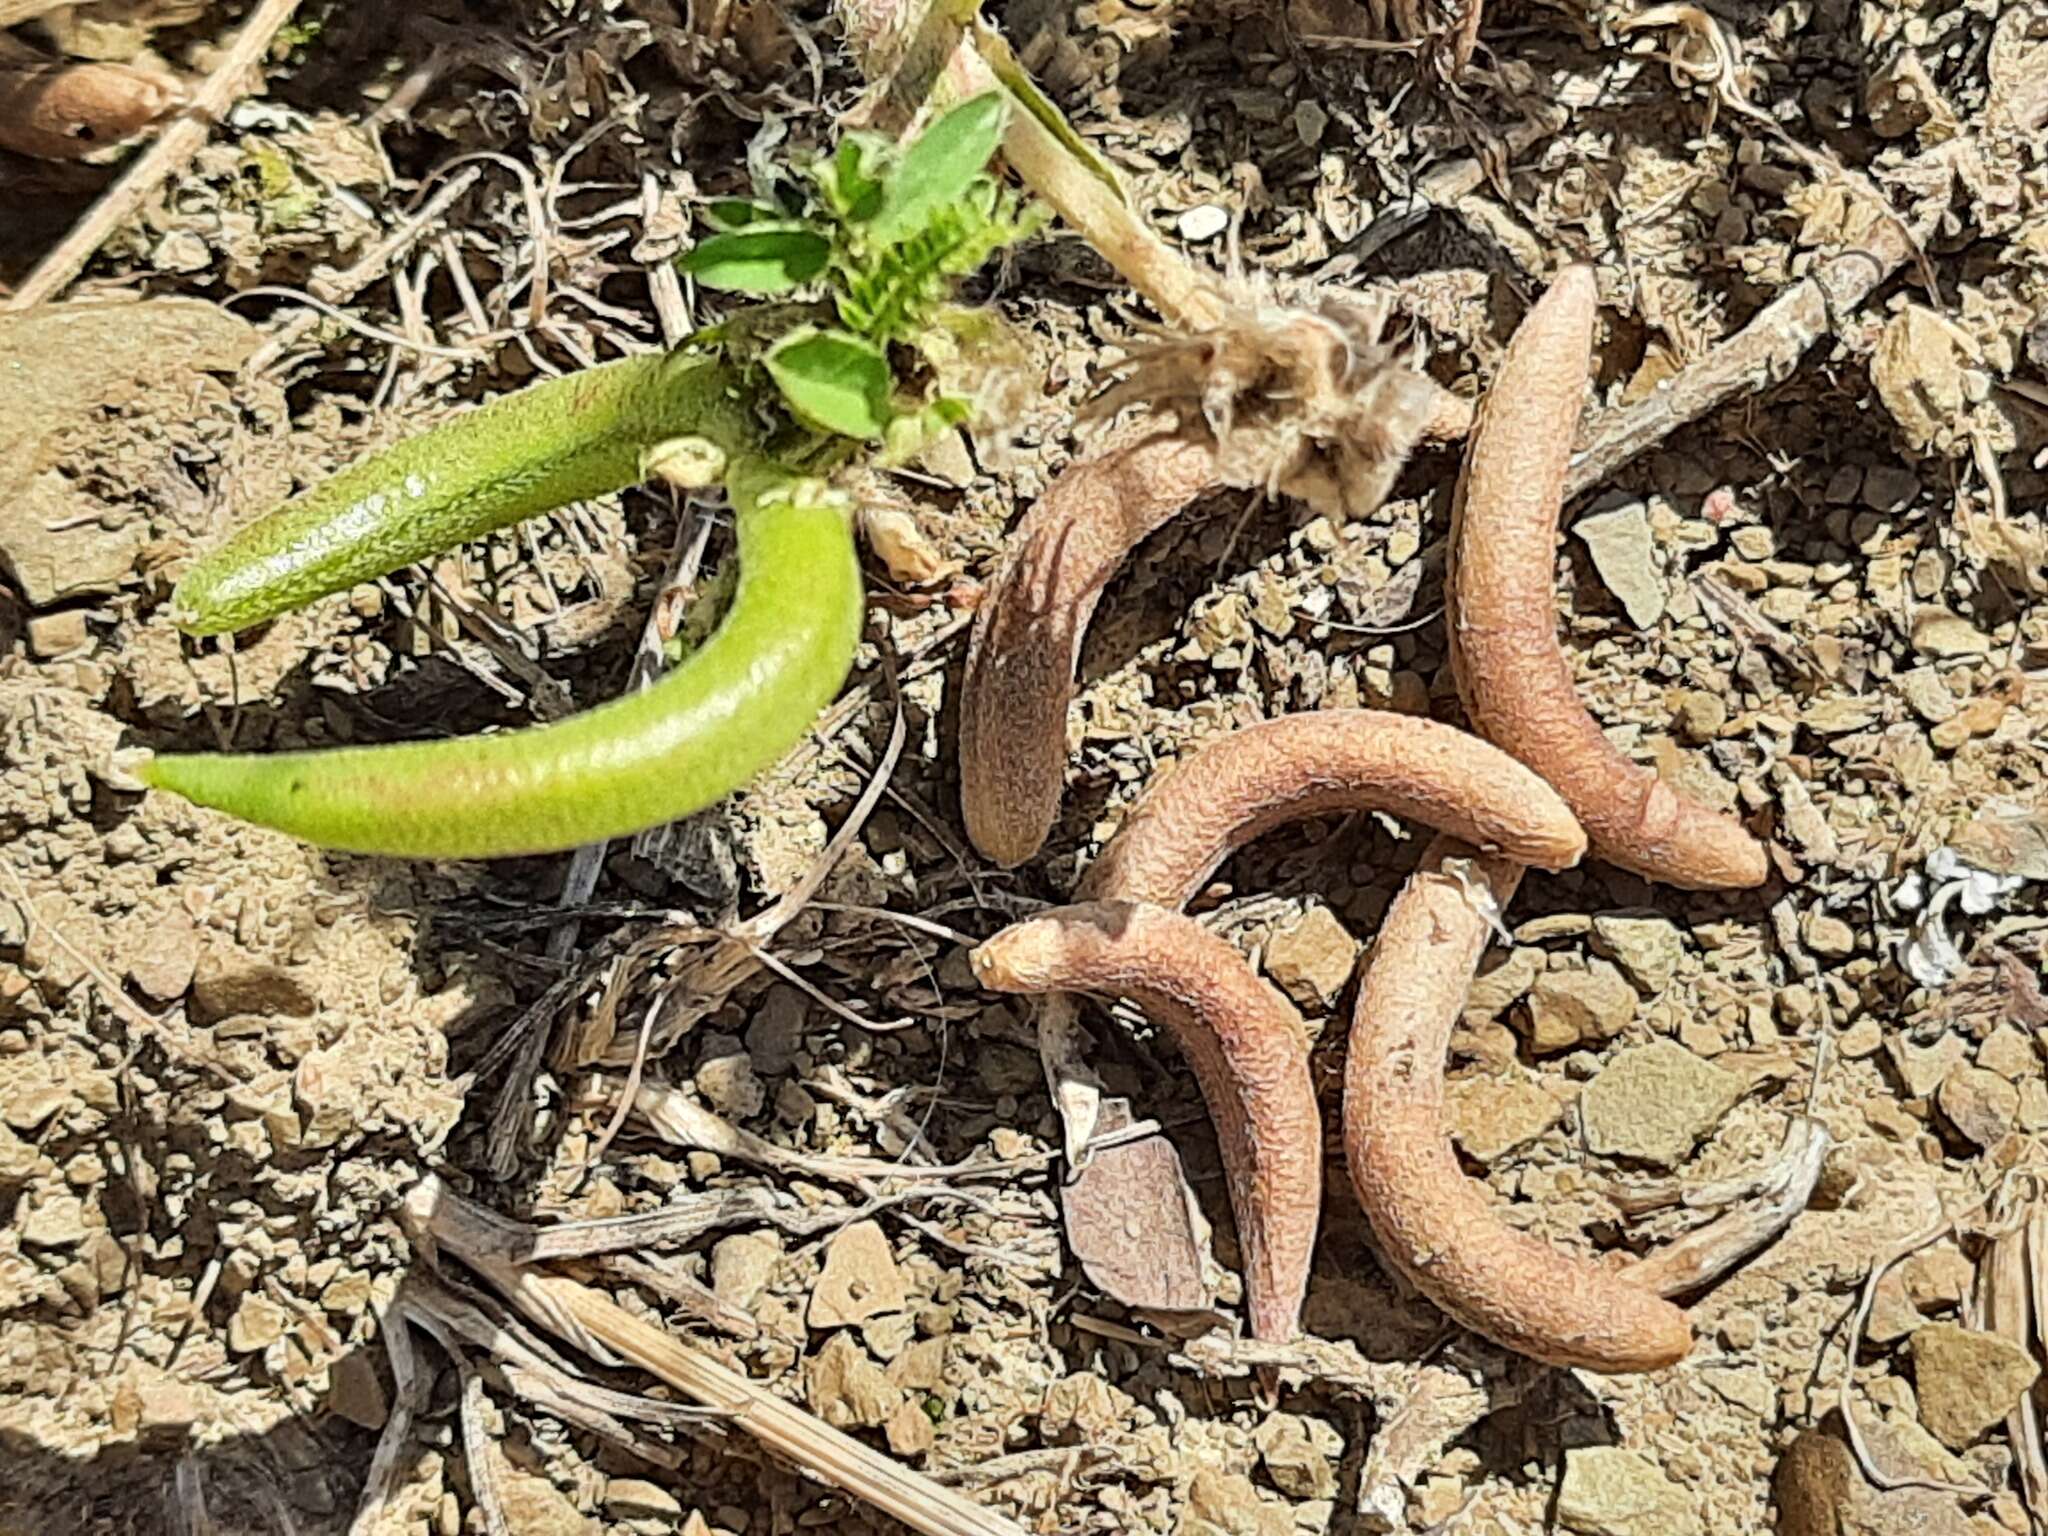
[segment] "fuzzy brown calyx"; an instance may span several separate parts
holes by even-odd
[[[1296,497],[1318,512],[1340,519],[1365,515],[1381,504],[1415,444],[1428,437],[1461,435],[1469,416],[1460,403],[1418,367],[1412,348],[1389,341],[1387,307],[1327,289],[1312,290],[1297,303],[1284,302],[1269,283],[1237,278],[1227,284],[1228,305],[1218,325],[1195,331],[1152,330],[1133,345],[1123,376],[1083,409],[1086,417],[1105,418],[1133,405],[1176,418],[1181,434],[1213,442],[1223,484]]]

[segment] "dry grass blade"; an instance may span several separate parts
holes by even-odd
[[[580,1347],[628,1360],[701,1403],[731,1415],[733,1425],[828,1486],[837,1488],[927,1536],[1023,1536],[1022,1528],[889,1459],[753,1383],[579,1282],[516,1267],[492,1255],[495,1226],[487,1214],[430,1176],[408,1198],[408,1207],[431,1242],[474,1267],[529,1317]]]
[[[2033,1255],[2043,1217],[2038,1208],[1993,1241],[1978,1267],[1979,1325],[2030,1351],[2042,1299],[2034,1289]],[[2032,1391],[2022,1395],[2005,1422],[2017,1463],[2021,1489],[2034,1530],[2039,1531],[2048,1517],[2048,1454],[2044,1454],[2039,1411]]]
[[[681,937],[712,937],[716,942],[707,954],[688,965],[665,986],[642,1027],[629,1036],[608,1038],[603,1048],[594,1047],[560,1063],[566,1067],[588,1065],[598,1058],[605,1064],[630,1066],[641,1053],[641,1030],[654,1031],[647,1053],[658,1056],[683,1032],[721,1007],[734,989],[765,964],[767,944],[808,905],[826,877],[856,839],[888,787],[908,736],[906,719],[899,693],[888,743],[855,806],[801,880],[767,909],[726,930],[708,934],[700,930],[656,936],[657,948]],[[830,735],[848,716],[845,698],[814,727],[814,740]]]
[[[2009,1428],[2020,1464],[2022,1488],[2031,1522],[2037,1533],[2048,1529],[2048,1445],[2044,1443],[2038,1386],[2021,1399]],[[2026,1261],[2023,1282],[2030,1315],[2032,1348],[2037,1358],[2048,1349],[2048,1204],[2036,1198],[2026,1222]]]
[[[0,0],[0,27],[12,27],[67,7],[76,0]]]
[[[1837,1389],[1837,1410],[1864,1478],[1878,1489],[1919,1488],[1980,1499],[1986,1491],[1983,1487],[1926,1477],[1892,1477],[1877,1462],[1861,1429],[1854,1402],[1855,1365],[1864,1341],[1879,1282],[1893,1267],[1915,1253],[1959,1231],[1966,1223],[2000,1207],[2007,1190],[2017,1179],[2034,1179],[2033,1173],[2015,1170],[1988,1196],[1962,1215],[1944,1216],[1880,1253],[1870,1265],[1844,1338],[1844,1359]]]
[[[385,1310],[380,1319],[380,1332],[392,1370],[394,1389],[389,1415],[372,1456],[361,1498],[347,1536],[367,1536],[382,1526],[398,1492],[403,1468],[401,1460],[414,1419],[424,1405],[429,1381],[419,1368],[404,1308],[395,1305]]]

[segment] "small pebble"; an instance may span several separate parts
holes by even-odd
[[[1229,226],[1229,215],[1223,207],[1213,204],[1204,204],[1188,210],[1180,215],[1177,226],[1181,239],[1189,243],[1201,243],[1221,235]]]

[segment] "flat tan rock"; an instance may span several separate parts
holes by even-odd
[[[814,1329],[853,1325],[880,1314],[903,1310],[908,1295],[886,1235],[876,1222],[868,1221],[851,1224],[836,1236],[826,1250],[825,1263],[810,1298],[805,1321]]]
[[[1916,1330],[1910,1344],[1921,1423],[1951,1450],[1961,1452],[2002,1421],[2038,1378],[2041,1370],[2025,1348],[1999,1335],[1948,1323],[1935,1323]]]

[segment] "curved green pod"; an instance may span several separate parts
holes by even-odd
[[[774,762],[800,739],[845,681],[864,620],[864,596],[848,513],[817,485],[754,460],[740,462],[729,481],[737,511],[739,581],[731,607],[710,639],[653,687],[550,725],[451,740],[276,754],[165,755],[137,769],[145,783],[324,847],[355,852],[426,858],[485,858],[559,851],[659,825],[711,805]]]
[[[685,436],[704,438],[730,458],[744,453],[753,441],[749,404],[735,374],[714,351],[685,348],[619,360],[507,394],[343,470],[241,530],[191,568],[174,591],[169,615],[181,630],[200,636],[236,631],[570,502],[618,490],[642,480],[642,453],[661,442]]]

